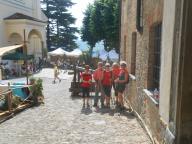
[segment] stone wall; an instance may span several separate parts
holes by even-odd
[[[124,17],[123,21],[129,21],[125,26],[125,22],[122,23],[123,28],[121,31],[121,35],[127,35],[127,40],[126,54],[123,45],[125,40],[121,38],[121,60],[125,57],[128,64],[128,69],[131,74],[134,70],[131,69],[135,68],[131,65],[134,63],[134,48],[133,33],[137,34],[136,35],[136,60],[135,75],[130,75],[130,81],[125,92],[125,100],[129,102],[134,110],[139,114],[144,121],[146,125],[150,130],[154,139],[161,143],[164,141],[164,134],[166,126],[162,121],[159,114],[159,108],[157,104],[145,93],[144,89],[148,89],[150,87],[151,73],[150,75],[151,67],[150,65],[151,61],[150,56],[153,52],[151,50],[151,42],[150,42],[153,37],[151,34],[151,28],[155,25],[162,22],[163,16],[163,0],[143,0],[143,31],[139,32],[137,31],[136,26],[137,4],[137,0],[127,0],[127,3],[122,3],[122,13],[123,17]],[[127,9],[129,10],[125,10],[125,6]],[[127,14],[126,19],[125,18]],[[124,28],[127,27],[127,29]]]

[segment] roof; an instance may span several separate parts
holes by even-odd
[[[9,20],[22,19],[30,20],[39,22],[44,23],[48,23],[45,21],[43,21],[33,17],[26,15],[25,15],[21,13],[14,13],[14,14],[8,17],[4,18],[4,20]]]

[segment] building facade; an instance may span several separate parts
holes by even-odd
[[[192,92],[192,79],[190,74],[191,70],[189,63],[189,59],[192,54],[190,49],[188,47],[190,43],[189,39],[191,34],[191,24],[190,15],[191,17],[190,9],[192,5],[190,0],[142,0],[121,0],[121,42],[120,55],[121,59],[127,61],[131,79],[126,91],[125,97],[137,114],[140,115],[152,135],[155,142],[164,143],[190,143],[192,138],[192,124],[191,113],[189,110],[191,107],[190,103],[192,103],[190,96]]]
[[[37,58],[42,57],[42,49],[47,47],[46,46],[46,31],[45,27],[46,27],[47,20],[46,16],[42,13],[40,5],[40,0],[0,0],[0,11],[1,9],[0,18],[0,47],[1,47],[18,44],[24,44],[24,41],[25,42],[27,49],[25,50],[27,54],[32,55],[32,54]]]

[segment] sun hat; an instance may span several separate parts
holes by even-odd
[[[111,65],[114,66],[118,66],[120,65],[116,62],[115,62]]]
[[[120,65],[123,66],[127,66],[127,65],[126,61],[120,61]]]
[[[110,67],[110,65],[111,64],[107,63],[105,64],[106,68],[107,66]]]

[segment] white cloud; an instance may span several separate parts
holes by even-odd
[[[80,28],[82,26],[82,22],[84,15],[83,13],[87,7],[89,3],[93,3],[95,1],[93,0],[72,0],[73,3],[77,3],[75,5],[74,4],[70,10],[73,16],[77,19],[75,25],[76,27]]]

